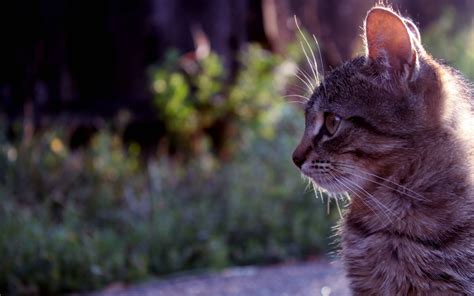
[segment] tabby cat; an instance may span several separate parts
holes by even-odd
[[[468,84],[457,71],[434,60],[422,47],[419,31],[414,23],[388,8],[377,6],[368,12],[365,22],[366,55],[345,63],[333,70],[315,90],[305,108],[306,123],[303,138],[293,154],[293,160],[303,173],[319,186],[332,193],[347,192],[352,197],[340,225],[341,255],[354,295],[474,295],[474,119],[472,101],[473,93]]]

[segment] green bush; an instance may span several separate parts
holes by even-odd
[[[163,63],[151,70],[152,87],[154,95],[154,104],[158,117],[164,121],[167,132],[168,143],[184,153],[195,152],[200,153],[204,150],[211,150],[228,155],[232,154],[238,146],[240,133],[249,128],[264,137],[271,137],[274,133],[273,125],[285,102],[281,96],[282,92],[287,84],[288,73],[282,71],[281,66],[285,60],[281,57],[271,53],[256,45],[249,45],[239,56],[241,68],[232,78],[226,71],[220,57],[213,53],[200,60],[183,59],[174,51],[169,52]]]

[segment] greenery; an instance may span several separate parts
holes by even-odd
[[[187,60],[181,57],[176,52],[171,51],[160,66],[152,69],[154,104],[158,116],[163,119],[167,130],[168,144],[185,153],[193,152],[198,154],[210,149],[221,155],[230,156],[238,147],[239,133],[247,129],[251,129],[266,139],[275,136],[274,126],[279,117],[285,102],[281,96],[292,70],[292,62],[269,52],[256,45],[249,45],[239,56],[241,70],[231,78],[219,57],[213,53],[200,60]],[[298,54],[291,54],[293,58]]]
[[[185,165],[177,165],[166,158],[143,165],[138,156],[126,151],[119,137],[104,130],[95,136],[89,148],[73,152],[67,150],[59,131],[51,131],[35,137],[30,145],[2,143],[0,162],[3,172],[0,196],[0,291],[9,291],[50,293],[94,289],[112,281],[128,281],[141,279],[151,274],[162,274],[188,269],[226,266],[230,264],[249,264],[266,263],[317,254],[327,250],[332,218],[325,213],[325,206],[308,190],[304,192],[305,184],[288,158],[296,142],[294,135],[301,125],[301,116],[287,105],[277,126],[280,135],[269,140],[250,132],[243,136],[241,150],[231,162],[219,163],[212,157],[204,155]]]
[[[440,20],[433,25],[424,33],[422,37],[424,45],[433,56],[439,58],[443,58],[447,63],[460,71],[468,78],[472,81],[474,81],[474,22],[469,26],[462,28],[458,28],[456,25],[456,14],[454,9],[446,9],[446,11]]]
[[[332,226],[336,215],[327,215],[325,206],[314,195],[291,162],[290,155],[296,144],[304,123],[302,113],[284,101],[281,95],[291,63],[256,46],[251,46],[241,55],[242,69],[230,83],[218,57],[213,54],[195,64],[195,72],[184,69],[173,52],[164,64],[152,71],[157,114],[166,121],[169,144],[173,142],[181,148],[181,153],[192,152],[193,156],[185,161],[181,158],[160,153],[145,162],[141,154],[142,148],[136,143],[125,144],[113,127],[99,131],[88,146],[71,152],[68,147],[67,128],[50,127],[26,140],[9,143],[0,131],[0,229],[0,291],[28,294],[33,293],[48,294],[96,289],[114,281],[133,281],[156,275],[192,269],[215,268],[238,264],[261,264],[326,253]],[[230,139],[222,146],[234,148],[226,162],[215,155],[209,127],[224,124],[231,126],[238,132],[223,134]]]

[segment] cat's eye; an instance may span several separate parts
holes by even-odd
[[[327,112],[325,118],[325,126],[327,131],[330,135],[334,135],[337,131],[341,123],[342,119],[341,117],[334,113],[331,113]]]

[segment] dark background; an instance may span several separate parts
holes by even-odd
[[[191,31],[192,26],[200,27],[209,40],[212,49],[222,57],[231,74],[237,71],[236,53],[248,42],[257,42],[275,52],[281,52],[286,44],[293,38],[294,30],[288,24],[294,14],[299,17],[308,31],[316,34],[321,44],[325,67],[329,68],[350,57],[353,51],[352,44],[361,32],[360,26],[366,11],[375,2],[366,0],[325,1],[319,0],[241,0],[237,1],[215,0],[113,0],[82,1],[78,0],[26,0],[20,1],[4,1],[0,8],[0,33],[2,37],[0,51],[0,105],[11,119],[23,115],[25,103],[30,103],[34,108],[35,121],[38,125],[43,114],[54,116],[61,112],[90,115],[112,116],[121,108],[128,108],[144,116],[149,115],[149,102],[151,97],[147,72],[149,66],[158,63],[170,48],[178,49],[183,55],[195,49]],[[440,18],[448,2],[440,0],[393,1],[393,6],[405,14],[414,18],[422,29]],[[467,0],[448,1],[458,11],[456,22],[458,26],[468,23],[474,9],[474,2]]]

